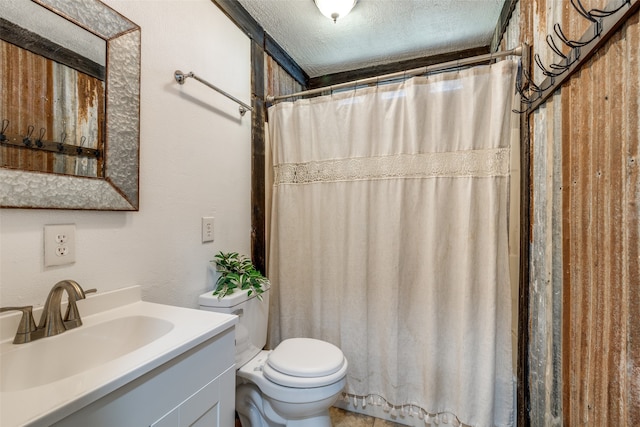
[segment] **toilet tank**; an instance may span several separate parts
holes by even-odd
[[[232,294],[220,299],[211,292],[200,295],[199,300],[200,309],[204,310],[237,315],[240,321],[236,326],[236,369],[238,369],[260,352],[266,344],[269,304],[269,288],[268,284],[260,298],[254,294],[248,296],[248,290],[237,290]]]

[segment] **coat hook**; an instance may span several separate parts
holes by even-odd
[[[546,39],[546,41],[548,45],[554,53],[564,59],[566,59],[566,55],[564,55],[562,51],[557,47],[553,38],[550,34],[547,34]]]
[[[585,7],[582,4],[580,0],[575,0],[578,4],[577,6],[572,2],[573,5],[583,17],[593,22],[597,22],[597,18],[602,18],[610,16],[614,14],[626,6],[631,6],[630,0],[625,0],[616,8],[612,10],[607,10],[594,8],[587,11]]]
[[[37,140],[36,141],[36,147],[37,145],[40,149],[43,145],[43,143],[42,139],[44,138],[46,131],[46,129],[45,128],[41,128],[40,131],[40,133]]]
[[[593,21],[596,23],[595,28],[595,35],[590,39],[586,41],[582,42],[581,41],[569,40],[562,31],[561,27],[558,23],[554,24],[554,31],[560,40],[566,45],[571,48],[577,48],[585,46],[589,44],[599,36],[601,32],[601,25],[600,21]]]
[[[575,10],[582,16],[586,19],[591,21],[594,22],[595,20],[591,14],[585,8],[582,4],[580,0],[570,0],[571,3]]]
[[[2,122],[2,124],[0,128],[0,141],[5,141],[6,139],[5,132],[7,129],[9,125],[9,120],[7,119],[3,119]]]
[[[33,125],[29,125],[27,128],[27,134],[23,139],[23,144],[27,147],[31,147],[32,143],[30,138],[34,130],[34,126]]]
[[[552,77],[557,77],[561,75],[567,69],[563,69],[563,70],[559,72],[555,72],[555,73],[547,69],[542,62],[541,58],[540,58],[539,54],[534,54],[534,59],[536,64],[541,70],[545,76]]]

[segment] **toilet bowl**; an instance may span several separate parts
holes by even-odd
[[[199,300],[201,309],[236,314],[240,318],[236,328],[236,408],[243,427],[330,427],[329,407],[337,400],[346,383],[347,361],[340,349],[332,344],[320,340],[308,338],[293,338],[282,341],[274,350],[262,350],[266,342],[266,331],[269,295],[269,289],[262,294],[262,301],[253,294],[250,298],[245,290],[220,300],[209,293],[201,295]]]

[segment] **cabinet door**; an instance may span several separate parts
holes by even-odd
[[[179,413],[179,407],[177,407],[165,415],[160,419],[149,426],[151,427],[178,427],[180,422]]]
[[[234,345],[234,330],[232,328],[181,354],[168,362],[122,386],[53,424],[56,427],[145,427],[212,426],[228,427],[234,425],[235,390]]]
[[[234,393],[235,385],[235,369],[231,368],[227,371],[203,387],[160,419],[151,425],[151,427],[224,427],[233,426],[235,399]]]
[[[219,379],[217,378],[195,393],[180,405],[180,420],[179,427],[219,427],[218,423],[220,406],[220,398]]]

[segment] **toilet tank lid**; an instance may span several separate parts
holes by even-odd
[[[249,290],[236,290],[235,292],[222,298],[218,298],[218,296],[214,295],[212,290],[199,296],[198,304],[202,307],[226,308],[235,306],[258,296],[253,292],[249,297],[248,294]],[[264,293],[268,291],[270,287],[268,284],[264,289]]]
[[[340,370],[345,363],[344,355],[340,349],[334,345],[324,341],[308,338],[293,338],[282,341],[269,355],[267,362],[270,367],[284,374],[297,377],[304,377],[308,378],[328,376]]]

